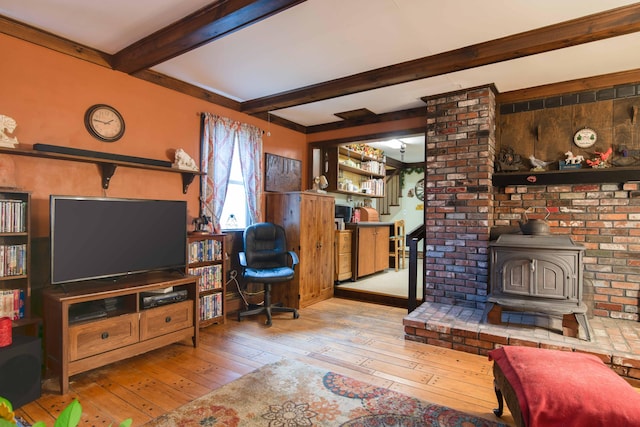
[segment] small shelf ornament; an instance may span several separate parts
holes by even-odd
[[[17,126],[17,122],[12,118],[8,116],[0,115],[0,147],[14,148],[18,143],[17,137],[7,135],[7,133],[12,134]]]

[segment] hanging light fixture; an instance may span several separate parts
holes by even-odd
[[[404,155],[406,151],[406,143],[400,141],[400,147],[401,161],[405,162],[404,161]]]

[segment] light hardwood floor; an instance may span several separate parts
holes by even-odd
[[[83,407],[82,426],[107,426],[131,417],[135,426],[139,426],[266,364],[287,358],[326,368],[363,381],[497,421],[491,410],[497,405],[492,383],[491,364],[487,358],[404,340],[402,320],[407,311],[403,309],[334,298],[300,310],[300,319],[293,320],[289,314],[276,314],[271,328],[263,326],[264,317],[252,317],[239,322],[230,317],[225,325],[214,325],[201,330],[199,347],[195,349],[186,342],[173,345],[127,360],[72,377],[68,395],[60,395],[55,392],[56,382],[47,379],[41,399],[22,407],[17,413],[28,421],[42,420],[51,426],[55,415],[74,398],[78,398]],[[507,409],[502,421],[514,425]]]

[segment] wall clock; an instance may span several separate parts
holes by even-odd
[[[416,196],[420,201],[424,201],[424,178],[418,181],[415,186],[415,192]]]
[[[113,142],[118,140],[124,135],[125,127],[125,123],[121,114],[114,108],[108,105],[102,104],[97,104],[88,108],[85,114],[84,121],[86,127],[89,133],[96,138],[104,142]]]
[[[589,128],[584,128],[577,131],[574,136],[574,141],[575,145],[581,148],[588,148],[594,145],[597,139],[597,135],[595,131]]]

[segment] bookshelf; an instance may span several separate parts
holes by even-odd
[[[385,186],[386,166],[385,159],[360,152],[344,147],[332,147],[325,150],[326,172],[328,183],[327,191],[344,194],[362,196],[369,198],[383,198],[385,194]]]
[[[226,291],[225,250],[225,234],[189,233],[188,240],[188,259],[187,274],[199,276],[200,312],[200,327],[205,327],[214,324],[225,324],[225,295]]]
[[[14,334],[18,331],[22,333],[26,332],[30,335],[37,335],[40,319],[32,316],[31,307],[31,290],[30,267],[31,253],[30,242],[31,238],[30,213],[31,194],[25,191],[1,189],[0,194],[0,317],[11,317]]]

